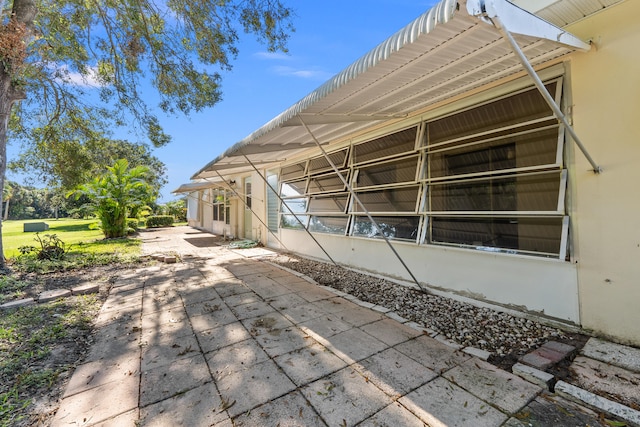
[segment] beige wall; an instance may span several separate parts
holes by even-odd
[[[576,258],[578,269],[582,327],[623,341],[640,345],[640,27],[637,21],[640,16],[640,1],[630,0],[572,26],[567,29],[583,39],[593,39],[597,48],[586,54],[575,54],[571,60],[571,84],[574,108],[573,112],[574,128],[593,157],[605,170],[597,176],[588,170],[590,166],[576,149],[573,190],[574,200],[572,218],[575,232]]]

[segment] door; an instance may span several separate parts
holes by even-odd
[[[278,216],[279,208],[279,200],[276,194],[272,189],[272,188],[277,191],[278,181],[278,175],[274,172],[267,172],[267,224],[270,232],[268,233],[267,242],[268,246],[278,246],[278,241],[273,235],[278,233],[278,228],[279,220]]]
[[[253,239],[252,224],[252,213],[251,208],[252,204],[251,195],[252,190],[251,177],[245,178],[244,183],[245,211],[244,209],[244,235],[245,239]]]

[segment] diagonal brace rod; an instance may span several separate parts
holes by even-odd
[[[502,23],[498,17],[495,16],[490,18],[494,25],[505,38],[529,75],[533,79],[534,83],[546,102],[552,110],[557,118],[565,127],[573,140],[592,167],[595,174],[602,173],[602,168],[594,160],[590,155],[564,114],[556,103],[554,99],[544,85],[513,36],[509,31]]]

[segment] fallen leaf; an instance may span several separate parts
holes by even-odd
[[[236,403],[236,400],[234,400],[231,402],[230,402],[226,399],[223,398],[221,404],[220,408],[220,412],[221,412],[230,408]]]
[[[626,427],[627,425],[626,423],[618,421],[605,419],[606,420],[604,420],[606,424],[612,427]]]

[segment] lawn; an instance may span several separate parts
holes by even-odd
[[[4,253],[7,258],[13,258],[20,254],[18,248],[25,246],[32,246],[39,247],[35,232],[23,232],[23,223],[28,222],[46,222],[49,226],[49,230],[38,234],[42,237],[46,235],[55,235],[65,243],[67,249],[72,253],[81,251],[99,254],[114,252],[134,254],[138,254],[139,242],[133,239],[127,241],[119,240],[112,241],[104,240],[103,234],[97,227],[98,219],[46,219],[40,220],[17,221],[13,220],[3,221],[2,226],[2,234]]]

